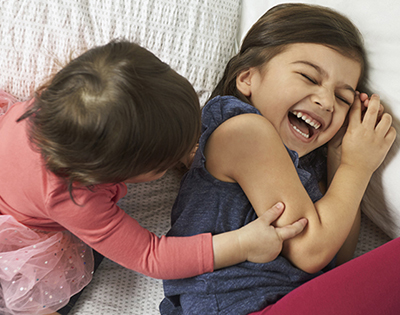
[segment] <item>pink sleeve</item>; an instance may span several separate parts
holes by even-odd
[[[77,236],[94,249],[108,258],[125,267],[154,278],[167,279],[185,278],[213,271],[213,251],[211,234],[203,234],[190,237],[167,237],[163,236],[160,238],[153,233],[140,226],[138,222],[128,215],[116,205],[117,201],[126,194],[126,185],[103,186],[93,192],[83,189],[74,190],[75,201],[82,206],[75,205],[69,198],[68,194],[52,194],[48,202],[48,214],[54,220]]]

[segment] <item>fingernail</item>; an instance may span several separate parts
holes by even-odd
[[[279,209],[279,210],[284,208],[284,206],[282,202],[279,202],[274,206]]]

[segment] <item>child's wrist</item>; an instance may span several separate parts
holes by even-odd
[[[243,243],[240,229],[219,234],[213,236],[214,265],[214,269],[218,269],[234,265],[243,262],[247,260],[247,250]]]
[[[248,260],[248,252],[249,246],[245,244],[245,238],[243,234],[244,232],[241,227],[240,229],[233,231],[236,235],[235,236],[237,240],[237,258],[239,261],[240,262],[244,262]]]
[[[346,178],[357,178],[360,185],[364,182],[368,183],[374,171],[361,163],[357,164],[358,163],[351,163],[341,162],[341,163],[338,169],[340,168],[346,174]]]

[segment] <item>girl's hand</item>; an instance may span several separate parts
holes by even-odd
[[[349,119],[347,117],[343,125],[339,130],[335,136],[328,142],[327,148],[328,148],[327,152],[328,174],[328,180],[327,184],[329,185],[336,171],[339,166],[341,161],[342,145],[343,138],[347,130]],[[355,102],[359,96],[361,103],[361,114],[363,118],[368,107],[369,101],[369,96],[365,93],[361,93],[360,95],[357,91]],[[380,103],[377,122],[379,122],[383,114],[384,108]]]
[[[341,162],[342,148],[342,144],[343,138],[347,130],[348,123],[348,119],[347,117],[343,125],[332,139],[328,142],[327,147],[327,186],[329,186]]]
[[[241,228],[237,230],[219,234],[213,236],[214,262],[214,269],[218,269],[234,265],[246,261],[250,261],[256,263],[266,263],[275,259],[281,253],[283,242],[301,233],[307,224],[307,219],[301,219],[291,224],[278,228],[271,225],[282,213],[284,209],[283,203],[277,203],[258,218]]]
[[[383,106],[381,105],[379,96],[374,93],[369,100],[366,94],[361,94],[355,101],[349,113],[349,123],[346,134],[343,139],[342,150],[342,156],[341,163],[346,164],[364,171],[368,171],[372,173],[380,166],[393,143],[396,136],[396,132],[392,125],[392,117],[386,113],[382,114],[383,110]],[[366,108],[365,112],[362,110]]]
[[[292,224],[281,227],[275,227],[271,225],[284,211],[284,203],[277,203],[257,219],[238,230],[239,236],[239,240],[241,251],[245,253],[246,260],[256,263],[265,263],[274,260],[280,253],[285,240],[292,238],[301,233],[307,224],[307,219],[303,218],[297,221]]]
[[[359,95],[362,105],[362,117],[364,117],[366,111],[370,100],[367,94],[366,93],[362,93]],[[378,118],[377,122],[379,122],[381,117],[382,117],[384,110],[384,108],[382,104],[380,104],[378,116]]]

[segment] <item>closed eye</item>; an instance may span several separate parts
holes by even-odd
[[[335,97],[337,98],[342,102],[350,106],[351,106],[352,103],[351,103],[342,97],[338,96]]]
[[[298,73],[303,77],[307,79],[307,80],[313,84],[318,84],[318,82],[309,76],[303,73]],[[338,95],[336,95],[336,98],[340,101],[348,105],[349,106],[353,105],[351,104],[353,103],[346,100],[346,99]]]
[[[313,79],[307,75],[302,73],[300,73],[301,75],[309,81],[314,84],[317,84],[317,81]]]

